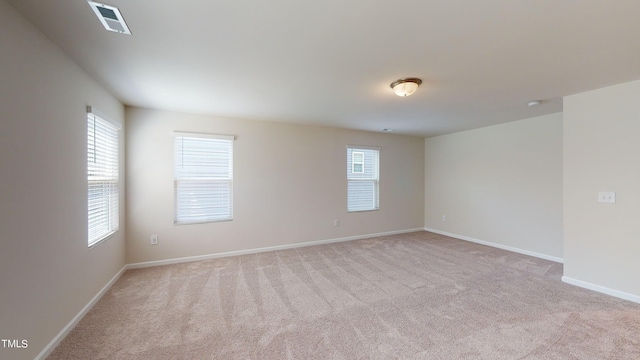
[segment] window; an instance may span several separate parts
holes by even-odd
[[[354,151],[352,153],[352,172],[355,173],[364,173],[364,152],[360,152]]]
[[[233,136],[180,133],[174,133],[174,173],[175,213],[174,224],[190,224],[232,220],[233,216],[232,200],[233,194]]]
[[[119,226],[119,188],[118,184],[119,170],[118,166],[119,160],[119,128],[98,115],[88,107],[87,126],[87,166],[88,188],[88,246],[91,246],[105,239],[117,231]]]
[[[347,210],[350,212],[378,210],[379,208],[379,148],[357,147],[348,146],[347,149],[347,180],[348,184],[347,193]]]

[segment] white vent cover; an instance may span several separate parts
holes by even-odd
[[[116,7],[91,1],[88,2],[103,25],[107,30],[124,34],[131,34],[131,33],[122,16],[118,8]]]

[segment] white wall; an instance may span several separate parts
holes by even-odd
[[[425,139],[425,228],[489,243],[502,247],[552,259],[563,258],[562,230],[562,113],[557,113],[509,123]],[[441,221],[442,214],[447,216],[446,222]]]
[[[127,108],[127,255],[128,263],[134,263],[339,238],[343,237],[423,228],[424,161],[423,154],[423,138],[289,124],[210,117],[134,108]],[[227,222],[173,226],[173,131],[196,132],[235,135],[234,152],[234,220]],[[346,213],[346,148],[347,144],[381,146],[380,210],[360,213]],[[150,234],[159,234],[159,245],[149,245]],[[340,221],[340,227],[333,227],[334,218]]]
[[[565,97],[564,105],[564,222],[565,280],[578,280],[590,284],[635,296],[635,301],[640,301],[640,178],[640,80]],[[616,192],[616,204],[597,203],[598,191]],[[615,295],[626,297],[619,293]]]
[[[92,105],[116,121],[123,122],[125,109],[118,101],[87,76],[82,70],[4,1],[0,1],[0,163],[0,338],[28,340],[28,348],[11,350],[0,347],[0,359],[33,359],[124,265],[124,205],[122,209],[122,230],[110,240],[91,249],[87,249],[86,105]]]

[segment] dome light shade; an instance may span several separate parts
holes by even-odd
[[[389,85],[397,96],[405,97],[413,94],[417,89],[422,82],[422,80],[418,78],[407,78],[401,79],[393,82]]]

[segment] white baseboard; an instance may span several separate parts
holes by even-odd
[[[290,244],[250,249],[245,250],[233,251],[186,257],[162,260],[134,263],[126,265],[127,269],[133,269],[157,266],[174,264],[219,258],[226,257],[244,255],[279,250],[283,250],[302,247],[325,244],[370,238],[394,235],[422,231],[425,229],[419,228],[413,229],[409,229],[377,233],[330,239]]]
[[[563,263],[564,260],[561,258],[517,248],[509,246],[486,241],[473,238],[465,236],[459,235],[425,227],[424,230],[430,232],[451,237],[458,239],[480,244],[522,254],[547,260],[559,263]]]
[[[574,285],[579,287],[598,292],[615,297],[630,301],[637,303],[640,303],[640,296],[616,290],[605,287],[580,280],[576,279],[566,276],[562,276],[562,281],[568,284]]]
[[[102,297],[121,276],[126,271],[127,267],[125,264],[119,271],[82,309],[45,347],[35,358],[35,360],[45,359],[60,343],[77,324]]]

